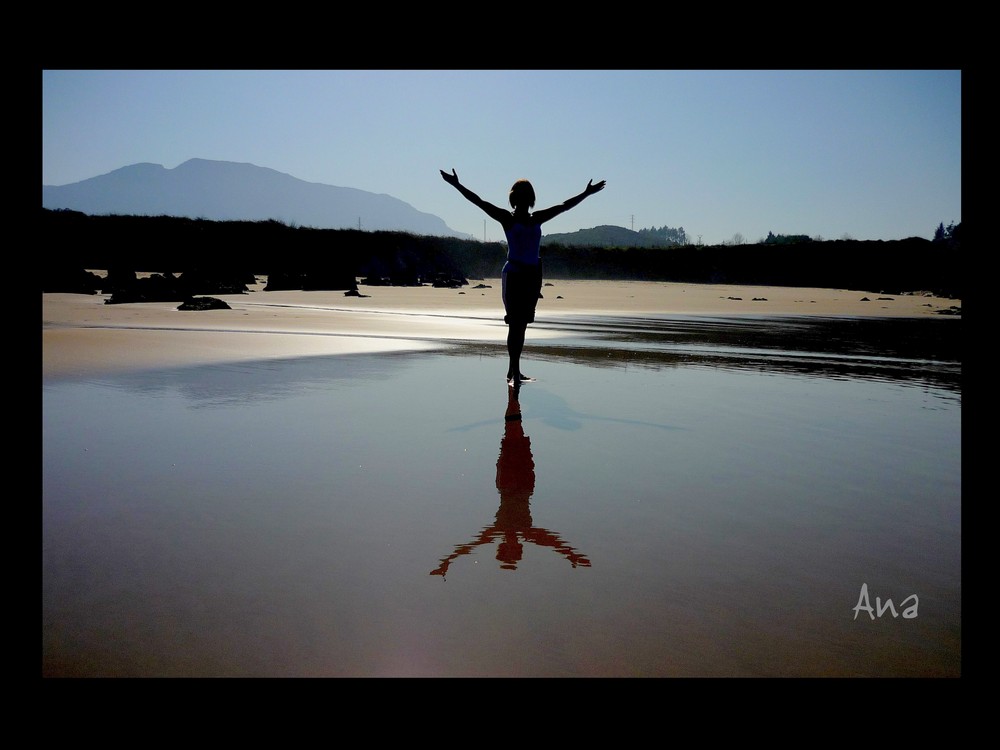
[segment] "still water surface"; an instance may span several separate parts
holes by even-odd
[[[864,323],[845,320],[672,320],[577,319],[558,323],[565,337],[526,350],[525,366],[536,379],[514,396],[503,381],[506,359],[497,345],[459,344],[434,352],[322,357],[187,368],[43,384],[43,675],[68,676],[958,676],[961,672],[961,484],[959,320]],[[865,583],[872,608],[894,601],[878,618],[855,610]]]

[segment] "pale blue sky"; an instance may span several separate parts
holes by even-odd
[[[455,168],[462,182],[491,202],[504,206],[511,182],[524,176],[534,183],[539,209],[579,193],[590,179],[607,179],[607,189],[544,226],[547,234],[609,224],[637,229],[655,226],[683,227],[692,239],[715,245],[740,233],[748,243],[773,233],[891,240],[914,236],[930,238],[938,223],[961,222],[961,72],[928,70],[700,71],[386,71],[86,71],[42,72],[42,184],[65,185],[144,161],[172,168],[191,158],[253,163],[308,181],[389,194],[442,219],[454,230],[495,241],[503,232],[441,179],[438,170]]]

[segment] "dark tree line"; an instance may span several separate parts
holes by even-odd
[[[76,212],[42,210],[41,233],[46,255],[41,264],[44,291],[66,291],[56,279],[76,277],[86,269],[113,270],[121,279],[136,271],[188,274],[189,278],[240,279],[252,275],[267,275],[284,288],[351,288],[360,277],[363,283],[421,284],[499,276],[506,255],[502,243],[384,231],[300,228],[273,221],[214,221],[173,217],[91,216]],[[542,248],[546,276],[555,279],[611,279],[847,288],[889,292],[930,291],[943,296],[962,297],[961,224],[943,227],[935,240],[912,238],[897,241],[817,240],[792,235],[782,242],[708,246],[688,244],[670,247],[587,247],[547,244]]]
[[[942,221],[934,232],[933,241],[939,243],[948,243],[952,245],[958,245],[961,241],[961,223],[956,225],[953,221],[946,227]]]
[[[683,227],[674,228],[666,226],[658,228],[654,227],[637,230],[640,236],[653,238],[667,246],[681,246],[691,244]]]
[[[767,237],[764,239],[762,244],[793,244],[812,241],[808,235],[784,235],[780,234],[776,235],[773,232],[769,231]]]

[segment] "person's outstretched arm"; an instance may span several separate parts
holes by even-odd
[[[461,184],[454,168],[451,174],[446,173],[444,170],[440,170],[442,178],[447,182],[452,185],[468,200],[479,207],[492,218],[503,224],[510,221],[511,217],[511,213],[501,208],[482,199],[476,194]]]
[[[568,199],[561,204],[537,211],[532,214],[538,223],[543,223],[568,210],[579,204],[587,197],[602,190],[606,186],[606,181],[602,180],[595,184],[591,180],[583,191],[579,194]]]
[[[478,546],[489,543],[495,538],[501,535],[495,527],[488,527],[481,532],[478,538],[464,545],[459,545],[451,555],[441,559],[439,567],[429,573],[432,575],[438,575],[445,576],[448,568],[454,560],[463,555],[469,554]]]

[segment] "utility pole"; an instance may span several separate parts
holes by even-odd
[[[634,231],[634,215],[635,214],[631,215],[631,230]]]
[[[484,243],[488,242],[487,241],[486,236],[486,221],[484,218]]]

